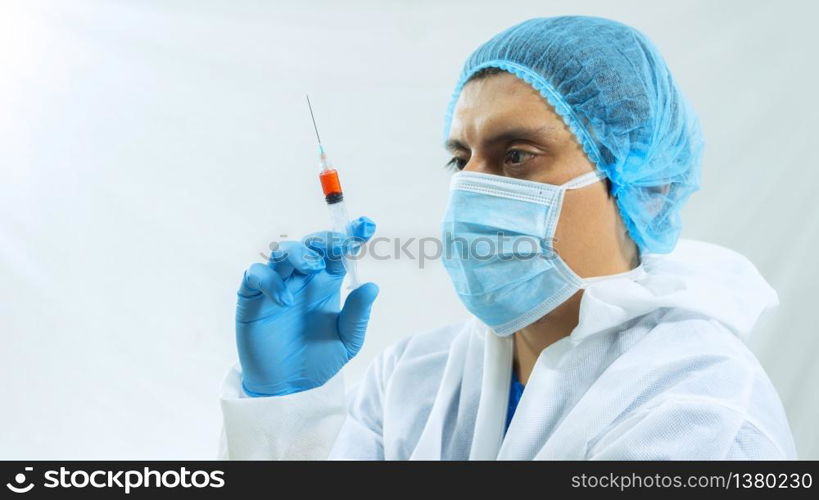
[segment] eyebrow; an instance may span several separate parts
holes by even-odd
[[[553,128],[547,125],[540,127],[518,127],[507,129],[495,135],[491,136],[484,141],[485,144],[494,144],[514,140],[528,140],[533,141],[544,138],[544,133],[549,131]],[[457,150],[468,151],[469,149],[463,142],[457,139],[449,139],[445,144],[445,149],[451,152]]]

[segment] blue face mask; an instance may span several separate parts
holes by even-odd
[[[553,185],[495,175],[463,171],[454,175],[451,182],[449,202],[443,222],[443,261],[458,294],[467,309],[501,336],[509,335],[547,314],[585,286],[585,280],[576,275],[557,254],[552,245],[565,191],[585,187],[605,177],[597,171],[582,175],[562,185]]]

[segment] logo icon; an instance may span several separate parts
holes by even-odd
[[[24,473],[19,473],[15,475],[15,482],[20,486],[16,486],[10,482],[5,485],[13,492],[18,493],[28,493],[34,486],[33,482],[23,486],[23,484],[26,480],[26,477]],[[33,471],[33,467],[25,467],[25,471],[28,472]]]

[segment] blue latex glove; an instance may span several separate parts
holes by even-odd
[[[251,396],[271,396],[291,394],[320,386],[338,372],[362,347],[372,305],[378,293],[378,287],[373,283],[365,283],[347,295],[344,306],[340,308],[340,289],[345,273],[340,255],[355,249],[355,245],[338,233],[323,232],[313,234],[300,241],[281,242],[267,264],[255,263],[246,271],[238,295],[236,315],[236,336],[244,391]],[[351,223],[352,233],[359,244],[369,239],[375,231],[374,221],[362,216]]]

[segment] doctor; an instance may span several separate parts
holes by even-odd
[[[346,399],[340,370],[361,348],[378,288],[370,282],[351,292],[340,309],[339,291],[344,271],[336,255],[349,249],[326,233],[282,244],[268,264],[254,264],[246,271],[238,294],[236,333],[240,365],[228,374],[221,397],[224,422],[221,456],[238,459],[759,459],[796,458],[787,419],[771,382],[743,342],[762,312],[777,303],[776,294],[747,259],[729,250],[705,243],[679,240],[681,205],[698,186],[702,141],[698,122],[654,46],[638,31],[607,19],[573,16],[533,19],[503,31],[477,49],[465,63],[446,116],[445,138],[455,171],[443,223],[444,263],[455,289],[472,316],[468,322],[414,335],[387,349],[372,362],[357,389]],[[352,225],[358,238],[372,237],[375,223],[362,217]]]

